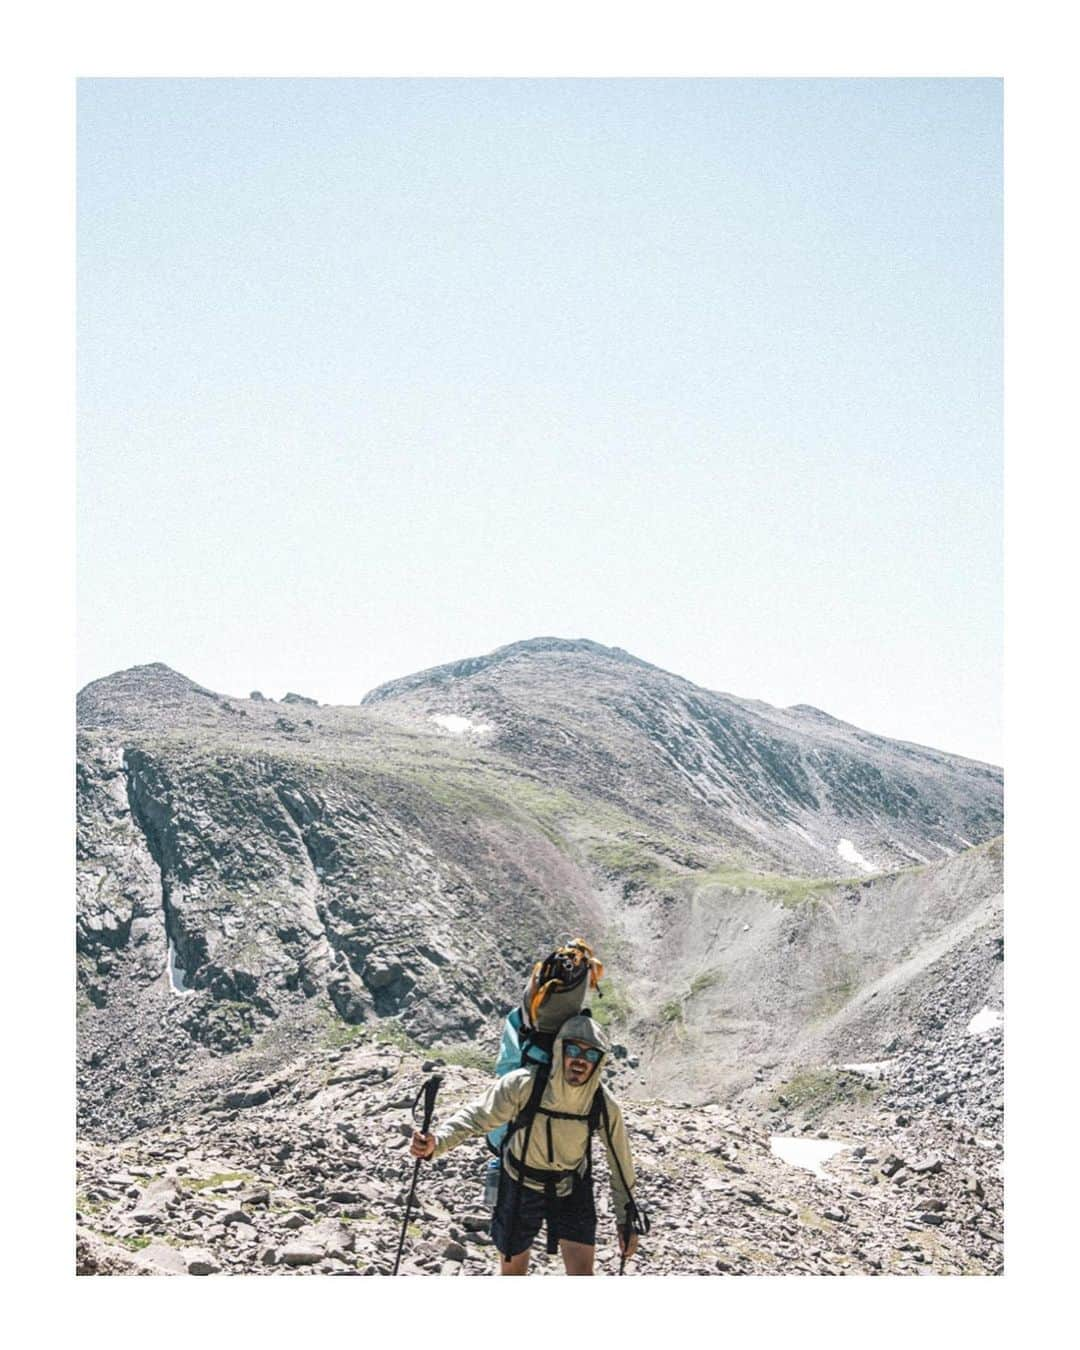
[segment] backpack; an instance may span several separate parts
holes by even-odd
[[[589,989],[597,989],[604,970],[603,964],[594,956],[592,948],[581,939],[575,939],[533,964],[521,1004],[510,1011],[505,1018],[495,1070],[496,1077],[500,1077],[519,1068],[550,1065],[554,1039],[559,1029],[568,1018],[582,1011]],[[502,1143],[511,1128],[504,1124],[486,1135],[488,1146],[494,1154],[500,1155]],[[546,1082],[547,1073],[536,1076]]]

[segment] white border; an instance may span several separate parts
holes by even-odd
[[[1069,398],[1075,370],[1075,211],[1067,192],[1075,175],[1073,47],[1057,4],[761,4],[752,13],[721,4],[552,3],[540,7],[500,3],[386,4],[92,4],[22,8],[9,23],[3,110],[8,137],[4,259],[14,300],[4,348],[15,413],[9,444],[5,572],[13,598],[5,707],[16,738],[2,786],[15,872],[7,887],[8,1120],[21,1127],[22,1142],[9,1145],[6,1272],[16,1275],[24,1324],[40,1334],[73,1315],[69,1333],[84,1345],[256,1337],[271,1344],[333,1335],[451,1340],[460,1308],[471,1339],[568,1326],[557,1296],[535,1318],[498,1284],[412,1281],[408,1296],[385,1282],[76,1281],[73,1300],[49,1298],[70,1277],[72,1090],[71,900],[73,619],[73,281],[73,77],[95,75],[1005,75],[1007,120],[1008,584],[1007,745],[1009,844],[1009,1275],[997,1281],[630,1281],[577,1296],[583,1338],[662,1335],[819,1344],[979,1341],[1000,1345],[1054,1317],[1071,1252],[1059,1182],[1074,1166],[1061,1132],[1071,1123],[1072,1046],[1051,1044],[1072,1014],[1063,1002],[1076,956],[1071,850],[1073,665],[1063,641],[1075,625],[1074,528],[1061,461],[1076,450]],[[1063,764],[1063,789],[1055,792],[1049,769]]]

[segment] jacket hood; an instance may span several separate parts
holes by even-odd
[[[568,1103],[566,1109],[584,1112],[588,1110],[600,1081],[602,1070],[611,1052],[611,1043],[605,1032],[593,1018],[585,1014],[576,1014],[566,1020],[557,1033],[553,1044],[551,1073],[549,1081],[557,1098]],[[604,1052],[585,1084],[575,1088],[567,1084],[564,1073],[563,1044],[565,1040],[574,1040],[597,1046]]]
[[[555,1043],[559,1047],[560,1053],[563,1040],[575,1040],[599,1046],[607,1057],[611,1050],[611,1043],[603,1028],[588,1013],[580,1013],[572,1016],[563,1023],[556,1036]]]

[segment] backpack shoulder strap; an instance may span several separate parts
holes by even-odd
[[[530,1067],[539,1063],[550,1062],[555,1038],[554,1033],[546,1033],[536,1030],[530,1029],[521,1032],[519,1037],[520,1045],[520,1067]]]
[[[586,1152],[586,1176],[591,1180],[593,1169],[592,1146],[593,1136],[599,1126],[602,1115],[606,1122],[606,1105],[603,1099],[604,1095],[602,1085],[598,1085],[597,1091],[594,1095],[587,1118],[588,1130]]]
[[[637,1205],[631,1189],[626,1180],[621,1163],[613,1145],[608,1104],[601,1086],[596,1095],[599,1100],[598,1114],[602,1118],[610,1156],[614,1161],[622,1185],[627,1195],[627,1210],[626,1215],[629,1227],[635,1232],[644,1235],[650,1231],[651,1226],[648,1214]]]
[[[600,1084],[594,1097],[589,1116],[589,1127],[590,1135],[596,1131],[602,1118],[605,1129],[610,1139],[610,1127],[606,1100],[603,1085]]]
[[[550,1066],[538,1063],[527,1102],[518,1114],[509,1124],[503,1142],[506,1147],[512,1135],[519,1130],[530,1126],[538,1111],[550,1075]]]

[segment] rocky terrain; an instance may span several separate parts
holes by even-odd
[[[225,697],[157,664],[91,683],[78,701],[79,1269],[379,1273],[396,1243],[404,1123],[427,1061],[448,1060],[445,1098],[477,1089],[491,1068],[501,1022],[532,959],[571,931],[594,940],[609,967],[595,1011],[620,1044],[615,1089],[630,1105],[658,1229],[636,1270],[997,1270],[1000,1264],[1002,774],[994,767],[870,735],[808,707],[784,709],[703,690],[625,653],[584,641],[537,639],[382,686],[356,707],[322,708],[308,695]],[[410,1270],[480,1273],[492,1267],[478,1201],[482,1155],[464,1148],[430,1170]],[[822,1131],[845,1145],[818,1176],[773,1155],[773,1135],[811,1142]],[[695,1147],[719,1129],[725,1152]],[[290,1243],[321,1251],[317,1259],[287,1254]]]
[[[484,1071],[420,1058],[360,1033],[352,1045],[304,1057],[266,1080],[243,1081],[172,1125],[114,1142],[85,1141],[79,1148],[78,1267],[81,1273],[184,1274],[378,1275],[392,1272],[413,1165],[406,1150],[413,1098],[430,1070],[444,1074],[437,1115],[484,1089]],[[1002,1231],[1001,1138],[980,1134],[959,1116],[922,1108],[898,1112],[857,1073],[839,1076],[841,1090],[827,1102],[812,1093],[769,1127],[753,1113],[719,1105],[641,1100],[626,1105],[640,1198],[654,1226],[626,1274],[991,1274],[1001,1269]],[[402,1275],[491,1276],[497,1269],[481,1195],[486,1149],[475,1140],[423,1168],[404,1253]],[[618,1274],[618,1259],[601,1146],[596,1146],[599,1274]],[[769,1145],[782,1132],[777,1148],[800,1148],[816,1170],[784,1161]],[[533,1255],[537,1274],[562,1271],[539,1245]],[[982,1063],[982,1047],[972,1039],[971,1064]],[[821,1136],[841,1143],[831,1158]]]

